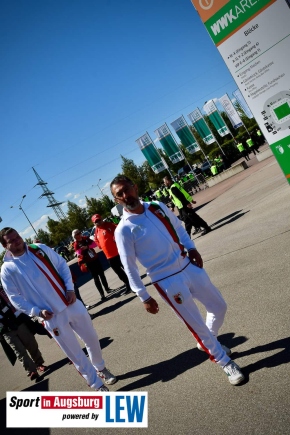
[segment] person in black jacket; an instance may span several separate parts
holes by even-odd
[[[168,190],[173,203],[175,204],[177,201],[181,220],[183,220],[185,224],[185,228],[190,237],[193,225],[195,227],[195,231],[193,234],[197,233],[200,229],[200,227],[204,229],[201,235],[204,235],[208,233],[212,230],[208,224],[193,210],[192,205],[196,203],[190,196],[179,184],[175,182],[167,175],[163,180]]]
[[[33,333],[30,330],[28,326],[29,322],[33,323],[31,319],[25,314],[15,310],[11,304],[2,286],[0,286],[0,338],[2,346],[10,362],[14,365],[17,357],[32,381],[39,378],[38,370],[41,374],[47,370],[47,366],[43,365],[44,361]],[[15,353],[15,358],[11,352],[11,349]],[[47,332],[43,327],[44,333]]]

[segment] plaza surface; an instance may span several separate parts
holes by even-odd
[[[197,350],[195,341],[187,329],[160,298],[153,286],[148,286],[149,293],[159,302],[160,312],[156,315],[151,315],[145,311],[139,299],[133,295],[122,296],[116,291],[102,305],[92,280],[81,286],[81,293],[85,302],[91,306],[90,313],[95,327],[98,332],[106,364],[111,371],[118,376],[118,382],[110,387],[110,391],[148,391],[149,403],[148,429],[114,429],[114,433],[170,435],[211,434],[217,435],[240,434],[289,434],[290,416],[290,330],[289,307],[290,219],[290,188],[273,156],[265,160],[255,164],[236,176],[195,195],[199,214],[215,229],[205,236],[194,236],[196,245],[203,257],[205,267],[215,285],[220,289],[228,305],[228,311],[220,336],[220,341],[233,349],[232,358],[241,366],[246,377],[246,382],[239,386],[231,386],[223,370],[208,360],[205,354]],[[23,369],[18,362],[12,367],[0,348],[1,386],[1,428],[8,434],[69,435],[97,433],[95,429],[5,429],[5,391],[35,390],[40,391],[90,391],[85,382],[67,360],[54,341],[42,336],[36,336],[46,362],[50,369],[41,382],[34,384],[26,377]],[[105,272],[111,288],[118,288],[122,284],[110,268]],[[102,428],[97,430],[102,434],[113,434],[113,429]],[[149,284],[149,279],[144,276],[144,283]],[[140,274],[144,275],[144,269],[140,267]]]

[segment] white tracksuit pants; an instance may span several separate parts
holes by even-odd
[[[100,371],[105,367],[100,346],[99,339],[95,330],[88,312],[80,301],[76,299],[76,302],[69,306],[61,312],[53,316],[51,320],[45,321],[45,326],[55,340],[67,356],[73,363],[78,371],[85,379],[87,383],[91,388],[96,389],[100,388],[103,384],[102,380],[97,375],[96,369]],[[85,343],[88,353],[90,359],[87,358],[80,345],[75,335],[74,330]]]
[[[220,327],[222,326],[227,306],[220,292],[211,282],[205,270],[191,264],[189,264],[182,272],[154,283],[154,285],[161,296],[171,307],[180,319],[184,322],[195,338],[209,355],[212,360],[222,367],[226,365],[230,360],[216,338]],[[206,323],[204,321],[193,298],[201,302],[207,310]]]

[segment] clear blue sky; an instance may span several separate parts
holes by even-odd
[[[3,220],[0,226],[13,226],[25,237],[34,235],[26,219],[18,207],[23,195],[27,195],[21,205],[36,228],[44,227],[48,215],[55,218],[45,199],[38,199],[42,192],[41,187],[33,187],[37,181],[31,167],[35,168],[59,201],[71,200],[80,205],[85,205],[85,195],[99,197],[100,193],[96,185],[101,177],[100,187],[104,188],[121,169],[120,153],[140,164],[145,160],[134,141],[147,131],[155,139],[154,130],[165,122],[169,123],[182,114],[186,115],[209,99],[219,97],[226,92],[231,96],[237,86],[212,42],[190,0],[149,0],[145,1],[127,0],[3,0],[1,4],[0,32],[1,102],[0,113],[2,150],[0,184],[0,215]]]

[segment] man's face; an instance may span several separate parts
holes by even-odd
[[[78,230],[74,235],[75,240],[77,241],[81,241],[82,239],[82,235],[81,231]]]
[[[101,218],[99,219],[98,219],[94,221],[94,225],[97,227],[100,227],[102,225],[103,221],[103,219]]]
[[[25,251],[25,244],[23,240],[19,234],[14,230],[13,230],[3,237],[5,242],[5,245],[3,245],[6,249],[10,251],[13,255],[20,255],[24,253]]]
[[[164,178],[163,181],[166,187],[170,187],[172,183],[172,181],[166,178]]]
[[[126,209],[129,211],[134,211],[139,208],[141,204],[139,199],[137,186],[135,185],[131,185],[130,183],[126,182],[121,182],[121,183],[113,185],[112,188],[112,193],[114,197],[116,202],[120,204]]]

